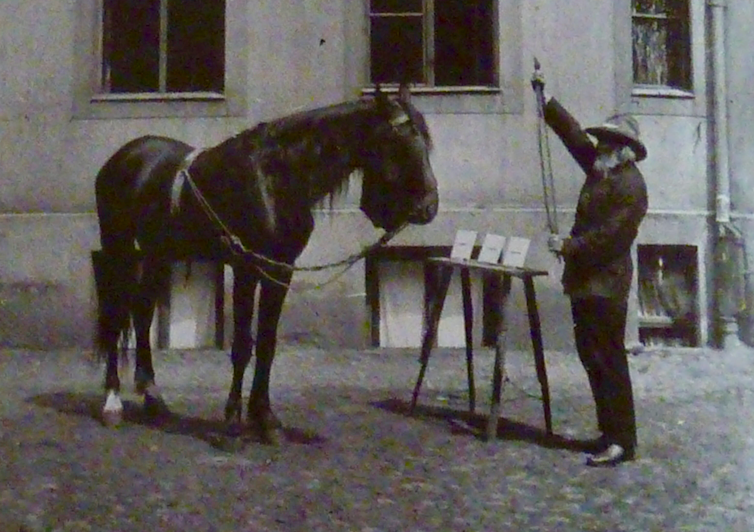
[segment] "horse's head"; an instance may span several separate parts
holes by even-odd
[[[363,170],[364,175],[362,188],[361,209],[375,226],[390,231],[405,223],[426,224],[432,221],[437,214],[439,201],[437,185],[430,162],[431,138],[424,117],[411,103],[408,87],[401,87],[398,100],[391,100],[378,90],[373,104],[376,112],[371,132],[366,137]]]

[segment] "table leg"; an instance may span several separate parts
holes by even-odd
[[[541,325],[536,302],[535,291],[532,278],[528,277],[524,279],[527,308],[531,336],[534,353],[536,370],[541,389],[547,433],[551,435],[553,432],[552,428],[551,405],[548,379],[546,369],[541,331]]]
[[[464,319],[467,373],[469,396],[469,411],[474,414],[475,408],[475,389],[473,359],[473,309],[471,295],[471,287],[470,274],[468,269],[461,269],[461,275]]]
[[[418,378],[414,388],[410,410],[413,414],[417,401],[420,390],[425,374],[431,352],[436,336],[442,310],[449,286],[453,269],[449,267],[438,267],[438,278],[434,288],[430,295],[427,314],[425,321],[425,325],[420,360],[421,366]]]
[[[503,273],[500,298],[499,316],[496,325],[495,336],[496,340],[493,373],[492,384],[491,405],[486,430],[486,439],[489,441],[496,437],[498,420],[500,415],[501,407],[501,397],[504,374],[506,345],[507,337],[507,310],[509,297],[511,286],[511,276]]]

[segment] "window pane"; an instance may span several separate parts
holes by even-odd
[[[103,16],[103,87],[106,91],[114,93],[147,92],[159,91],[159,0],[105,0]]]
[[[211,91],[222,92],[224,87],[225,25],[225,0],[169,0],[168,7],[167,63],[167,91],[172,92]]]
[[[435,3],[435,81],[438,86],[469,85],[492,85],[494,70],[494,26],[492,4],[492,0],[445,0]]]
[[[665,21],[647,20],[634,20],[633,29],[633,50],[634,82],[638,84],[657,85],[668,85],[667,58],[667,33]]]
[[[690,39],[688,25],[682,20],[670,20],[668,26],[668,84],[674,87],[687,89],[691,89]]]
[[[691,59],[688,0],[634,0],[634,7],[637,11],[642,10],[648,15],[637,15],[633,17],[633,60],[634,80],[635,84],[666,86],[691,90]]]
[[[662,14],[667,12],[666,5],[666,0],[634,0],[634,10],[636,13],[649,14]]]
[[[371,82],[376,83],[398,83],[403,82],[424,83],[423,66],[423,42],[422,17],[372,17],[371,22],[370,44],[371,50]]]
[[[422,0],[371,0],[370,5],[370,11],[373,13],[422,13],[423,9]]]

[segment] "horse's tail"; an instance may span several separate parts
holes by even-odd
[[[128,342],[132,326],[131,315],[132,300],[136,291],[139,259],[135,244],[135,224],[132,205],[133,191],[128,189],[128,180],[124,175],[124,170],[118,163],[118,152],[101,170],[96,179],[96,197],[102,250],[93,252],[93,262],[98,303],[97,312],[96,345],[97,357],[102,360],[112,353],[119,352],[122,359],[127,359]]]
[[[127,255],[102,250],[93,252],[93,258],[98,305],[97,311],[96,348],[98,358],[103,359],[115,350],[119,351],[124,360],[126,359],[129,338],[131,330],[131,303],[137,281],[137,268],[138,264],[135,252]]]

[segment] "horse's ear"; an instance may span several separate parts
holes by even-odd
[[[410,88],[408,84],[404,82],[402,82],[399,87],[398,96],[399,101],[405,103],[410,103],[411,95]]]

